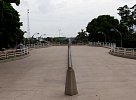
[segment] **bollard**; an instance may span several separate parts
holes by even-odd
[[[76,82],[75,73],[72,67],[69,67],[67,70],[66,80],[65,89],[65,95],[66,95],[72,96],[78,94]]]
[[[78,94],[76,82],[75,74],[72,63],[71,52],[70,40],[69,39],[68,50],[68,67],[66,75],[66,79],[65,88],[65,95],[67,95],[72,96]]]

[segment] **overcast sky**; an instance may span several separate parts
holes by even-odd
[[[78,31],[79,32],[81,29],[85,29],[88,23],[89,22],[94,18],[98,17],[100,15],[107,14],[119,19],[120,18],[117,13],[118,13],[117,8],[118,8],[127,4],[127,5],[131,7],[135,4],[136,4],[136,0],[20,0],[21,2],[22,3],[18,6],[17,7],[14,3],[13,5],[15,9],[19,12],[21,20],[21,22],[23,22],[22,30],[27,31],[27,9],[29,9],[30,13],[29,12],[30,28],[30,34],[31,36],[37,32],[41,33],[39,35],[35,35],[35,37],[37,37],[43,34],[46,34],[47,37],[53,36],[59,36],[59,31],[57,30],[61,29],[60,34],[61,32],[60,36],[64,36],[71,37],[76,36]],[[25,37],[28,36],[26,32]]]

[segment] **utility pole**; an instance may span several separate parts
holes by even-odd
[[[28,44],[30,44],[30,31],[29,18],[29,9],[27,9],[27,33],[28,37],[27,35],[28,39]]]

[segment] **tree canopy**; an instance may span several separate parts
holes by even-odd
[[[16,5],[19,5],[20,4],[20,0],[2,0],[8,3],[16,3]]]
[[[89,41],[101,41],[101,42],[106,40],[106,42],[113,42],[117,44],[117,46],[121,46],[121,40],[123,43],[123,47],[136,47],[136,3],[134,6],[130,7],[129,7],[126,5],[122,6],[124,7],[119,7],[117,10],[119,11],[118,15],[119,14],[121,18],[120,22],[119,20],[114,18],[113,16],[107,15],[101,15],[96,18],[95,18],[90,22],[88,24],[86,29],[89,34]]]
[[[20,26],[22,26],[22,22],[20,22],[20,20],[18,12],[14,9],[10,3],[13,3],[14,0],[10,0],[12,1],[10,2],[7,0],[0,0],[0,48],[6,48],[13,47],[18,44],[22,42],[23,38],[23,36],[24,32],[20,29]],[[17,6],[20,2],[17,2],[20,0],[16,0],[15,4],[16,2]]]
[[[112,33],[111,30],[112,29],[116,28],[120,30],[121,27],[123,30],[120,31],[122,31],[126,30],[124,26],[123,25],[119,25],[119,20],[114,18],[113,16],[107,15],[102,15],[98,16],[97,18],[95,18],[90,22],[88,24],[86,29],[89,34],[90,32],[89,36],[89,40],[92,41],[100,41],[102,42],[103,41],[104,43],[105,39],[105,35],[106,37],[107,42],[117,42],[115,38],[118,37],[119,34],[116,32]]]
[[[81,32],[78,32],[78,35],[76,37],[76,42],[81,43],[86,43],[88,38],[86,33],[82,28]]]
[[[129,7],[126,5],[122,6],[124,7],[119,7],[117,10],[120,12],[118,13],[121,17],[120,23],[126,26],[127,26],[127,27],[129,31],[129,33],[134,33],[135,30],[134,29],[136,25],[136,3],[134,6],[130,7]]]

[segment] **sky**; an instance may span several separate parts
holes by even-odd
[[[23,26],[20,28],[24,31],[27,31],[28,26],[27,15],[27,11],[29,8],[29,20],[30,32],[30,36],[34,35],[34,37],[38,37],[42,35],[42,38],[43,37],[60,37],[58,36],[65,37],[72,37],[76,36],[79,31],[86,28],[88,23],[91,22],[92,19],[96,18],[100,15],[109,15],[113,16],[118,19],[120,19],[120,16],[116,13],[118,13],[117,9],[122,6],[127,5],[130,7],[132,7],[135,3],[136,5],[136,0],[20,0],[21,2],[19,6],[17,6],[14,4],[12,4],[15,9],[19,12],[21,22],[23,22]],[[24,36],[27,37],[29,36],[28,33],[25,33]],[[36,34],[36,33],[40,33],[41,34]],[[42,34],[47,34],[45,35]]]

